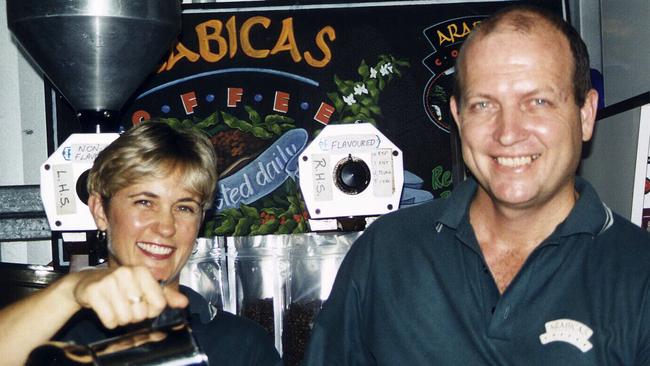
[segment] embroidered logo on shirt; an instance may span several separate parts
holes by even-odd
[[[593,333],[593,330],[581,322],[569,319],[560,319],[551,321],[545,323],[546,333],[540,334],[540,342],[544,345],[553,342],[559,341],[568,343],[576,347],[585,354],[589,350],[594,346],[588,340]]]

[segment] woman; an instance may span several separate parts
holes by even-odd
[[[101,236],[106,236],[109,254],[108,267],[71,273],[39,292],[0,311],[0,351],[6,364],[23,364],[33,348],[53,338],[86,344],[124,333],[130,328],[124,326],[156,317],[167,307],[188,309],[190,326],[199,345],[212,364],[235,365],[266,365],[281,364],[269,334],[254,322],[220,311],[213,318],[208,304],[200,295],[188,288],[179,285],[179,273],[191,254],[205,212],[213,201],[217,178],[215,153],[209,140],[200,133],[189,130],[176,130],[161,122],[147,122],[134,127],[122,135],[99,154],[89,174],[88,183],[88,206]]]

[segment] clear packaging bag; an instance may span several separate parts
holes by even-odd
[[[286,366],[298,365],[302,359],[310,335],[314,320],[321,308],[323,302],[328,297],[341,262],[354,241],[362,233],[352,232],[350,233],[314,233],[283,235],[229,237],[227,242],[230,284],[237,314],[256,321],[273,334],[276,347],[283,357]]]
[[[181,271],[180,278],[180,283],[195,290],[200,294],[216,309],[234,312],[230,295],[227,264],[225,237],[216,237],[212,238],[198,238],[192,253],[188,261]]]
[[[290,236],[290,247],[289,254],[290,270],[287,278],[284,304],[282,333],[283,357],[285,364],[289,366],[299,365],[303,357],[316,316],[319,312],[323,303],[328,297],[340,264],[354,241],[361,232],[344,233],[318,234],[313,233]]]
[[[275,240],[282,235],[268,235],[266,236],[248,236],[228,237],[227,245],[230,274],[230,284],[234,301],[235,313],[255,321],[264,327],[275,338],[275,345],[279,352],[282,352],[281,336],[281,313],[283,306],[283,296],[288,267],[288,243],[281,240]]]

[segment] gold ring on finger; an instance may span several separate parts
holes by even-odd
[[[132,296],[128,297],[128,302],[132,305],[138,304],[144,301],[144,297],[141,295],[137,296]]]

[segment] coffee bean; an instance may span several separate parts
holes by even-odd
[[[274,335],[274,319],[273,298],[266,298],[264,299],[258,299],[244,302],[241,312],[241,315],[258,323],[270,333],[268,334]]]
[[[315,317],[321,308],[322,302],[320,299],[306,302],[290,304],[284,313],[282,338],[283,344],[283,358],[285,366],[294,366],[299,365],[304,355],[305,350],[310,337],[311,331]]]

